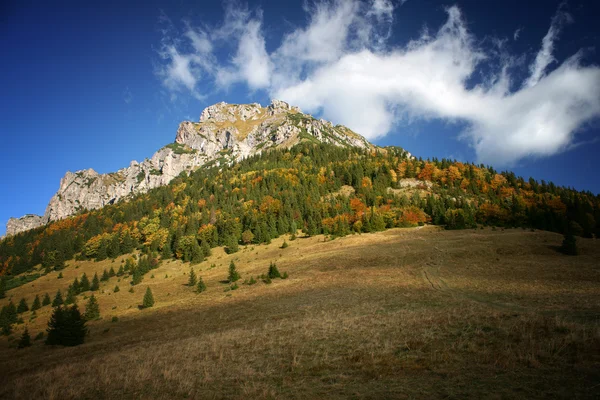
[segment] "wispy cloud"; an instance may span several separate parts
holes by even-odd
[[[369,3],[356,0],[334,0],[305,5],[305,11],[309,16],[307,24],[286,33],[273,51],[266,51],[262,12],[228,4],[223,24],[214,27],[194,28],[189,24],[181,35],[166,34],[159,53],[163,60],[158,74],[166,88],[175,94],[185,90],[198,98],[203,90],[221,90],[234,83],[245,83],[250,91],[262,90],[313,113],[322,113],[324,117],[347,125],[371,140],[389,134],[399,122],[408,123],[420,120],[441,119],[466,126],[461,135],[475,150],[480,161],[511,165],[528,156],[548,156],[567,149],[573,144],[575,134],[587,121],[600,115],[600,68],[583,65],[580,51],[560,64],[553,57],[553,47],[564,25],[573,19],[560,7],[524,80],[517,81],[521,59],[485,46],[470,33],[457,6],[447,8],[447,21],[434,32],[426,31],[402,48],[389,43],[394,21],[394,4],[388,0],[374,0]],[[221,46],[233,47],[236,53],[227,60],[217,59],[215,48]],[[478,77],[479,84],[472,86],[473,77]]]
[[[123,92],[123,99],[126,104],[130,104],[133,100],[133,95],[129,87],[126,87]]]

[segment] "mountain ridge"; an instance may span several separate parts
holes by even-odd
[[[305,140],[364,148],[376,147],[360,135],[341,125],[334,126],[331,122],[322,119],[318,120],[303,112],[297,107],[279,100],[272,100],[270,105],[264,107],[257,103],[245,104],[230,104],[222,102],[206,107],[201,113],[199,122],[183,121],[179,125],[174,142],[158,150],[152,157],[141,162],[131,160],[130,165],[115,172],[100,174],[91,168],[74,172],[69,171],[61,178],[59,189],[50,200],[43,215],[28,214],[19,218],[9,218],[6,227],[6,237],[45,225],[50,222],[65,218],[83,210],[97,209],[160,186],[164,186],[181,173],[188,173],[202,166],[228,164],[271,148],[290,147]]]

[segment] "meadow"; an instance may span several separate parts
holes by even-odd
[[[44,306],[31,321],[29,311],[10,337],[0,337],[0,398],[31,399],[151,398],[386,399],[599,398],[600,394],[600,249],[597,239],[578,239],[580,255],[572,257],[558,253],[562,234],[518,229],[480,229],[446,231],[433,225],[328,239],[322,235],[292,239],[287,234],[268,245],[250,245],[231,255],[216,247],[206,261],[191,267],[206,282],[207,290],[199,294],[187,285],[191,264],[173,260],[148,273],[131,294],[129,279],[113,277],[96,291],[102,319],[88,322],[90,332],[83,345],[70,348],[47,346],[37,339],[30,348],[16,349],[16,343],[25,325],[33,338],[45,329],[52,307]],[[26,298],[30,306],[36,294],[64,292],[75,277],[101,275],[104,269],[118,269],[129,255],[123,255],[112,261],[68,261],[60,280],[56,271],[8,291],[0,305]],[[271,261],[290,278],[247,285],[243,281],[267,272]],[[225,281],[232,259],[242,277],[234,291]],[[146,288],[150,286],[156,302],[153,308],[139,309]],[[84,295],[77,296],[80,309],[85,305]]]

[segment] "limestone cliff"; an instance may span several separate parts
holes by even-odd
[[[366,139],[347,128],[324,120],[318,120],[283,101],[273,100],[269,106],[263,107],[258,103],[237,105],[222,102],[208,107],[201,114],[199,122],[181,122],[177,132],[175,142],[160,149],[152,157],[141,162],[132,161],[129,166],[113,173],[101,174],[91,169],[67,173],[61,180],[59,190],[51,199],[43,216],[28,215],[18,219],[12,218],[8,221],[6,234],[11,235],[43,225],[51,221],[61,219],[85,209],[96,209],[159,186],[166,185],[174,178],[183,172],[187,173],[203,165],[221,165],[256,154],[271,148],[290,147],[304,140],[365,148],[372,146]]]

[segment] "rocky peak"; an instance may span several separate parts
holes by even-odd
[[[287,148],[305,140],[329,143],[339,146],[366,148],[373,146],[365,139],[347,128],[324,120],[318,120],[283,101],[273,99],[269,106],[263,108],[259,103],[245,104],[229,104],[222,102],[209,106],[202,111],[199,122],[184,121],[179,126],[174,142],[157,151],[152,157],[141,162],[133,161],[125,168],[113,173],[100,174],[92,169],[66,173],[61,180],[59,189],[50,201],[43,216],[28,215],[19,219],[12,218],[7,226],[7,234],[12,235],[74,214],[82,210],[96,209],[168,183],[182,172],[188,173],[199,167],[207,165],[220,166],[274,148]]]

